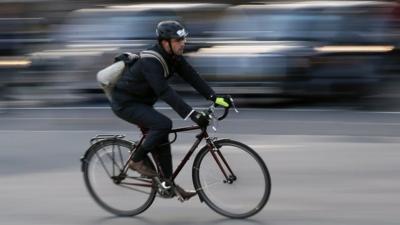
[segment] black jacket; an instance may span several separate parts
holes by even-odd
[[[166,78],[164,75],[164,70],[161,64],[157,59],[151,58],[141,58],[132,66],[124,72],[116,84],[112,96],[112,107],[117,110],[129,105],[130,102],[137,102],[150,105],[154,105],[159,98],[163,100],[168,104],[184,119],[193,109],[168,85],[168,80],[175,72],[181,76],[184,80],[190,84],[203,96],[207,99],[211,99],[212,96],[215,96],[215,93],[184,58],[183,56],[176,56],[173,58],[165,52],[158,43],[149,49],[157,52],[161,54],[168,65],[170,73]]]

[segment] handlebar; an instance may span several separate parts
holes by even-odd
[[[238,111],[231,96],[229,96],[230,102],[230,107],[224,108],[224,112],[222,116],[218,117],[215,114],[215,110],[217,106],[215,103],[213,104],[206,110],[204,112],[211,122],[214,118],[215,119],[219,121],[220,121],[226,118],[229,113],[229,109],[232,107],[235,111],[236,113],[240,112]],[[215,126],[213,126],[213,129],[216,130]]]
[[[229,108],[224,108],[224,114],[220,117],[216,119],[220,121],[224,119],[225,119],[229,112]]]

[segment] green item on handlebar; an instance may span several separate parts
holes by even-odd
[[[225,101],[225,99],[221,97],[217,97],[215,101],[215,104],[222,106],[226,108],[227,108],[229,107],[229,103]]]

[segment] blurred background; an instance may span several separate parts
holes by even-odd
[[[372,108],[389,108],[398,107],[400,78],[399,50],[400,42],[400,3],[395,1],[217,1],[210,3],[190,1],[172,3],[167,1],[156,3],[122,0],[115,1],[41,0],[2,0],[0,4],[0,101],[1,107],[106,103],[106,99],[95,79],[96,72],[109,65],[116,54],[126,51],[137,52],[155,43],[155,25],[163,19],[173,19],[181,21],[190,32],[185,54],[190,62],[218,93],[231,94],[241,103],[254,104],[266,106],[291,102],[299,102],[340,105],[344,104]],[[184,97],[195,96],[194,90],[175,76],[171,83]]]
[[[205,2],[189,1],[158,1],[108,0],[0,0],[0,224],[18,224],[41,225],[45,224],[142,225],[164,224],[169,225],[235,225],[289,225],[398,225],[400,220],[400,19],[400,1],[262,1],[222,0]],[[116,117],[112,112],[96,80],[96,73],[113,62],[114,56],[124,51],[137,52],[155,43],[155,27],[159,20],[174,19],[181,21],[190,32],[185,53],[188,60],[219,94],[233,94],[241,113],[231,112],[227,119],[216,125],[217,133],[210,129],[210,136],[238,140],[254,148],[266,162],[272,177],[272,191],[270,201],[261,213],[248,220],[225,220],[196,200],[183,204],[174,200],[169,201],[157,199],[154,205],[142,215],[132,218],[115,218],[96,206],[84,186],[79,159],[90,145],[88,140],[99,134],[124,134],[127,140],[139,140],[140,132],[136,127]],[[171,83],[194,108],[208,106],[191,87],[175,76]],[[196,132],[179,135],[173,146],[174,165],[178,164],[193,142]],[[171,118],[175,127],[190,126],[192,122],[183,120],[165,103],[156,103],[157,110]],[[177,182],[182,186],[192,189],[190,162]]]

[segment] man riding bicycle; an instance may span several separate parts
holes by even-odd
[[[171,179],[173,170],[172,161],[171,150],[168,137],[169,132],[172,128],[172,120],[154,109],[155,102],[160,98],[172,107],[182,118],[186,119],[190,118],[199,126],[204,127],[208,125],[208,118],[203,114],[194,110],[169,86],[168,79],[175,73],[179,74],[184,80],[190,84],[205,98],[212,101],[218,105],[225,107],[230,107],[230,100],[222,96],[217,96],[214,92],[185,59],[182,55],[185,45],[187,33],[184,27],[178,21],[162,21],[157,26],[156,31],[158,42],[152,47],[148,49],[159,53],[167,65],[169,73],[165,75],[163,66],[161,61],[154,58],[141,58],[123,74],[116,84],[112,94],[112,110],[119,117],[124,120],[137,125],[146,134],[146,138],[144,142],[137,150],[132,160],[129,164],[129,168],[134,170],[143,175],[149,177],[153,177],[157,176],[156,171],[144,162],[148,152],[152,152],[157,154],[163,174],[166,179]],[[197,194],[195,191],[186,191],[177,185],[174,185],[176,190],[184,199],[188,199]]]

